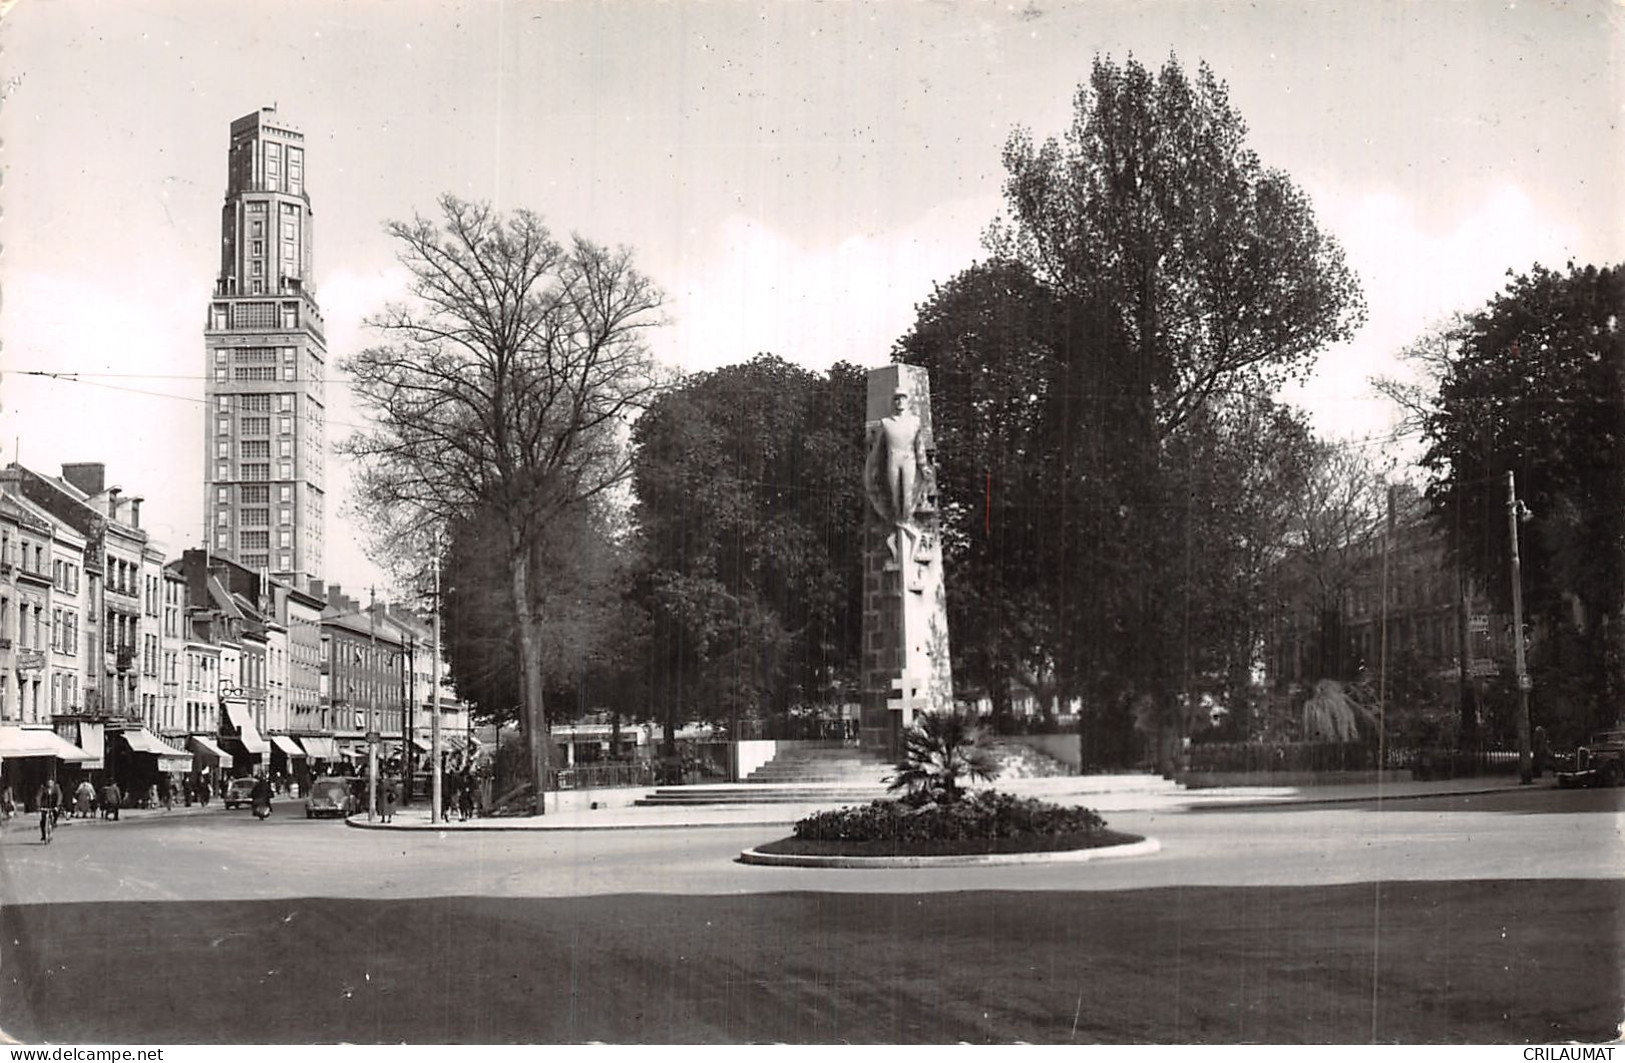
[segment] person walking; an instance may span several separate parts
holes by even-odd
[[[172,787],[169,775],[161,774],[156,782],[159,800],[165,813],[172,810]]]
[[[122,798],[122,794],[116,782],[110,779],[108,783],[103,790],[103,818],[118,821],[120,817],[120,805]]]
[[[7,781],[0,785],[0,824],[9,821],[15,811],[14,797],[11,783]]]
[[[458,797],[460,819],[465,822],[473,818],[474,810],[473,779],[465,775],[460,782]]]
[[[90,818],[95,795],[95,788],[88,779],[83,779],[75,791],[76,809],[76,817],[81,818]]]
[[[391,780],[386,783],[383,802],[382,819],[384,823],[391,823],[398,797],[395,783]]]

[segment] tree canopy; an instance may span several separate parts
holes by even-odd
[[[656,401],[635,426],[634,520],[643,557],[639,594],[650,615],[653,697],[670,711],[669,723],[696,716],[730,720],[840,699],[854,680],[860,621],[857,583],[861,552],[862,376],[844,363],[821,377],[765,354],[747,363],[689,377]]]
[[[940,286],[894,354],[932,367],[947,522],[945,540],[963,571],[950,579],[950,607],[971,635],[961,654],[996,699],[1009,678],[1087,702],[1086,761],[1117,764],[1134,758],[1134,721],[1171,736],[1204,694],[1240,699],[1261,625],[1261,581],[1284,520],[1282,493],[1293,489],[1308,437],[1300,421],[1267,398],[1284,378],[1305,371],[1319,349],[1350,336],[1363,320],[1362,297],[1336,243],[1319,231],[1305,195],[1245,147],[1246,130],[1223,85],[1204,64],[1193,81],[1172,58],[1155,75],[1131,58],[1121,66],[1102,56],[1075,97],[1073,122],[1063,138],[1038,144],[1025,129],[1014,132],[1005,149],[1007,216],[989,228],[989,259]]]
[[[1499,611],[1510,612],[1511,596],[1507,474],[1515,473],[1518,496],[1533,515],[1520,529],[1524,601],[1532,626],[1530,661],[1538,707],[1569,741],[1617,716],[1625,688],[1625,474],[1625,338],[1620,331],[1619,310],[1625,303],[1625,267],[1570,267],[1564,273],[1540,267],[1512,278],[1504,290],[1454,332],[1455,349],[1439,382],[1437,398],[1423,419],[1430,484],[1427,493],[1436,521],[1464,565],[1484,587]]]

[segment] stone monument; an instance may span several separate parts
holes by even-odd
[[[860,746],[896,755],[901,737],[919,711],[952,711],[953,705],[945,592],[927,370],[921,367],[896,364],[869,371],[867,383],[863,612]]]

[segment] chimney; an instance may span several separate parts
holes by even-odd
[[[144,499],[140,497],[130,498],[131,514],[130,524],[136,529],[140,529],[140,508]]]
[[[105,464],[98,463],[75,463],[62,465],[62,478],[77,489],[90,497],[99,494],[105,489]]]
[[[107,516],[110,521],[118,522],[119,497],[122,489],[116,486],[108,489],[107,510]]]

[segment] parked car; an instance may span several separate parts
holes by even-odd
[[[229,783],[224,799],[226,809],[233,809],[239,807],[249,807],[252,803],[252,794],[256,781],[253,777],[235,778]]]
[[[306,801],[306,817],[330,816],[345,817],[357,810],[357,803],[351,791],[351,780],[340,777],[321,777],[312,782]]]
[[[1572,765],[1563,765],[1566,769],[1555,772],[1560,787],[1593,786],[1618,786],[1625,782],[1625,730],[1611,730],[1598,735],[1586,744],[1579,746],[1574,755]]]

